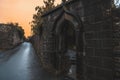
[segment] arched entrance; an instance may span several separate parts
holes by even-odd
[[[62,74],[73,77],[74,79],[76,76],[76,53],[77,55],[76,50],[76,42],[75,44],[76,40],[76,36],[75,34],[74,25],[69,21],[65,20],[64,19],[62,23],[60,23],[59,28],[58,26],[56,30],[57,34],[57,38],[58,36],[57,41],[57,43],[58,47],[57,45],[58,54],[57,56],[59,60],[57,64],[56,64],[58,71],[59,69],[62,73]]]
[[[69,72],[74,71],[75,75],[74,77],[76,77],[76,74],[82,75],[82,66],[83,45],[83,29],[82,22],[78,15],[75,13],[74,12],[76,11],[68,11],[63,8],[60,14],[55,18],[55,22],[52,23],[52,26],[50,23],[49,29],[46,29],[45,23],[43,31],[44,30],[42,34],[40,43],[41,43],[40,57],[43,68],[44,68],[49,71],[56,75],[62,75],[60,74],[68,75]],[[74,67],[75,70],[72,70],[71,67],[72,64],[76,65]],[[47,25],[48,26],[49,22]],[[80,70],[81,72],[79,72]]]
[[[66,12],[66,11],[61,13],[61,16],[59,16],[53,28],[53,31],[56,37],[56,60],[55,58],[56,62],[55,67],[57,69],[58,73],[62,73],[63,74],[64,72],[64,75],[73,76],[71,77],[75,78],[77,77],[77,73],[79,73],[80,75],[80,72],[75,71],[78,69],[77,66],[79,67],[79,70],[81,70],[81,74],[82,76],[82,64],[83,60],[82,62],[83,48],[83,30],[82,23],[79,17],[76,17],[78,16],[70,12]],[[81,67],[80,67],[77,65],[81,65]]]

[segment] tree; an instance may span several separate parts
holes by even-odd
[[[22,29],[22,28],[18,23],[14,23],[10,22],[12,23],[8,23],[5,25],[10,26],[14,29],[12,30],[16,30],[18,32],[20,39],[25,38],[24,33],[24,29]]]
[[[55,0],[43,0],[44,4],[44,6],[39,6],[35,7],[35,10],[37,13],[33,15],[33,21],[31,22],[31,26],[32,28],[31,29],[34,35],[35,34],[40,34],[40,28],[42,25],[43,21],[44,20],[40,17],[49,10],[50,10],[56,6],[54,4]]]

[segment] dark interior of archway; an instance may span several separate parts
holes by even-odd
[[[74,26],[71,22],[67,21],[63,21],[65,22],[60,26],[62,26],[61,35],[63,35],[65,39],[65,42],[64,42],[66,46],[67,51],[68,49],[75,50],[76,48],[75,43],[76,45],[75,32]]]
[[[65,20],[61,25],[59,25],[58,29],[57,27],[58,30],[56,31],[60,31],[58,33],[59,40],[58,38],[59,42],[59,50],[62,57],[62,58],[59,59],[59,57],[56,57],[55,61],[56,59],[57,63],[55,63],[56,67],[56,69],[61,70],[59,69],[63,70],[63,73],[66,74],[68,73],[70,68],[72,64],[71,63],[71,57],[73,57],[73,55],[76,59],[76,42],[75,29],[74,25],[70,22]]]
[[[62,63],[66,65],[68,64],[69,66],[66,67],[65,70],[66,68],[65,73],[69,74],[70,72],[71,71],[72,71],[71,75],[69,75],[70,77],[75,78],[76,76],[76,69],[74,69],[72,68],[74,64],[75,65],[76,63],[76,39],[75,30],[75,26],[70,22],[66,20],[60,25],[61,29],[60,32],[61,30],[60,34],[63,42],[61,42],[62,44],[61,43],[62,49],[60,50],[63,50],[63,55],[67,56],[69,58],[68,61],[63,61]],[[75,68],[75,66],[74,67]]]

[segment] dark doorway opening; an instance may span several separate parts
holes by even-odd
[[[58,56],[59,62],[57,63],[58,69],[58,70],[62,70],[60,71],[63,72],[65,76],[70,76],[70,77],[75,79],[76,80],[76,53],[77,55],[76,48],[76,38],[74,25],[70,22],[66,20],[65,20],[56,28],[56,32],[58,36],[57,40],[58,44],[58,49],[59,55],[58,53],[59,58]]]

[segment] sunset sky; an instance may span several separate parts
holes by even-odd
[[[31,31],[29,23],[30,22],[32,21],[33,14],[35,13],[35,9],[34,8],[39,5],[40,6],[44,5],[43,4],[43,0],[0,0],[0,23],[4,23],[13,22],[13,23],[18,22],[20,26],[21,25],[25,31],[25,35],[28,36],[31,34]],[[55,4],[60,3],[61,0],[56,0]]]

